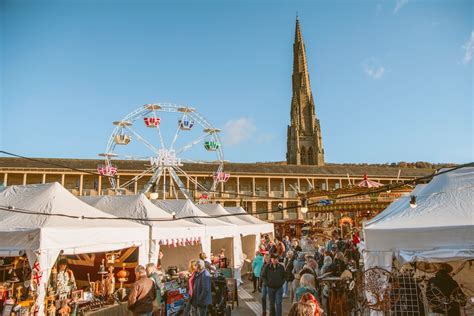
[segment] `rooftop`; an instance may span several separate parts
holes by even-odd
[[[363,177],[365,173],[370,177],[397,177],[399,170],[401,170],[400,177],[417,177],[432,174],[435,170],[435,166],[421,168],[411,167],[402,167],[401,164],[393,165],[351,164],[327,164],[324,166],[300,165],[287,165],[280,162],[270,163],[226,163],[224,168],[226,172],[240,174],[289,175],[311,175],[346,176],[346,175]],[[69,168],[73,168],[82,170],[95,171],[98,165],[103,164],[104,160],[93,159],[39,158],[35,158],[35,161],[19,158],[0,157],[0,171],[7,169],[20,169],[65,170]],[[128,171],[132,172],[145,170],[145,165],[149,165],[149,161],[125,160],[116,160],[114,161],[120,172]],[[186,171],[196,173],[211,174],[216,171],[216,164],[210,163],[186,163],[182,169]]]

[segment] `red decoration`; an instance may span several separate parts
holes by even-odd
[[[117,167],[112,166],[108,166],[100,165],[102,166],[98,166],[97,169],[98,173],[103,176],[114,176],[117,172],[118,171]]]
[[[149,127],[158,127],[160,124],[160,118],[154,117],[144,117],[144,121],[146,126]]]
[[[33,278],[36,284],[39,285],[41,281],[42,277],[42,274],[39,262],[37,261],[36,261],[33,267]]]
[[[214,180],[218,182],[227,182],[229,179],[231,175],[228,173],[220,172],[218,172],[213,175]]]

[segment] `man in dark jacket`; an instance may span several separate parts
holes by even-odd
[[[156,292],[155,288],[154,283],[147,275],[145,267],[138,265],[135,270],[137,280],[134,284],[130,293],[128,300],[128,309],[133,312],[134,316],[151,316],[153,311],[153,302],[156,298]]]
[[[272,254],[270,263],[264,267],[262,277],[267,286],[268,290],[268,294],[270,303],[270,316],[282,316],[282,303],[283,285],[285,281],[285,269],[283,265],[279,263],[278,256],[277,254]],[[264,313],[265,316],[265,310]]]
[[[197,312],[197,316],[206,316],[208,307],[212,303],[211,288],[211,277],[209,272],[205,268],[205,262],[202,260],[198,260],[196,263],[196,273],[194,278],[193,293],[191,301],[191,304],[195,307]]]

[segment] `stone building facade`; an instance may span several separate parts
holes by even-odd
[[[372,180],[385,184],[394,183],[432,174],[434,169],[420,169],[392,167],[388,166],[327,164],[323,166],[301,166],[272,163],[226,163],[225,170],[232,175],[226,183],[219,183],[217,192],[211,200],[221,203],[225,206],[241,206],[252,215],[260,211],[277,210],[279,203],[283,207],[301,204],[297,189],[301,192],[307,192],[314,188],[331,191],[343,188],[362,180],[366,173]],[[103,160],[75,159],[61,159],[51,158],[34,161],[15,158],[0,158],[0,185],[19,185],[58,182],[75,195],[113,195],[108,179],[97,174],[97,166],[103,164]],[[182,166],[187,174],[200,184],[207,185],[212,179],[217,166],[210,164],[190,164]],[[144,161],[118,160],[117,165],[120,174],[118,181],[123,183],[142,173],[144,169]],[[300,219],[303,217],[294,209],[267,214],[260,214],[258,217],[264,220]],[[149,174],[128,186],[123,194],[137,194],[142,190],[150,178]],[[199,191],[196,185],[184,177],[180,179],[192,193],[196,202],[204,192]],[[165,198],[174,198],[175,189],[172,179],[168,178],[165,183],[171,184],[167,189]]]
[[[293,62],[291,110],[290,115],[292,119],[287,131],[287,163],[293,165],[316,165],[320,166],[324,165],[324,148],[323,150],[320,122],[315,113],[315,104],[311,89],[307,61],[304,42],[301,31],[298,18],[296,22],[295,38],[293,46],[294,61]]]

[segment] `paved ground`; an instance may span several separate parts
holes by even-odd
[[[239,287],[238,294],[239,292],[239,307],[234,307],[234,309],[231,314],[237,316],[251,315],[255,315],[262,316],[261,297],[261,293],[252,293],[253,289],[253,284],[249,281],[245,281],[245,283]],[[287,315],[291,306],[289,299],[285,298],[283,301],[283,315]],[[266,314],[269,315],[269,310]]]

